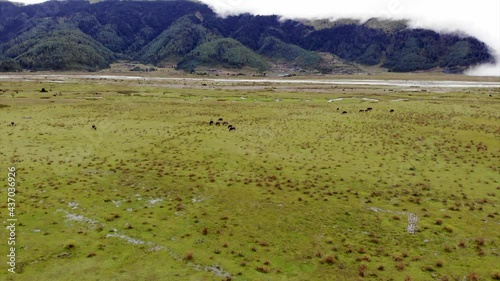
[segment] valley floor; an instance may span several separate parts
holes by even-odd
[[[8,272],[8,233],[3,230],[0,251],[3,260],[0,280],[76,280],[140,280],[499,280],[499,239],[500,81],[496,78],[449,79],[420,75],[393,75],[390,82],[376,83],[349,79],[349,83],[323,77],[313,84],[299,77],[286,82],[200,79],[192,76],[173,79],[99,75],[36,73],[0,76],[1,181],[5,183],[1,193],[2,219],[6,226],[8,217],[7,167],[16,168],[16,275]],[[208,125],[221,118],[237,128],[230,132],[226,126]],[[362,79],[387,80],[387,76],[371,76]]]

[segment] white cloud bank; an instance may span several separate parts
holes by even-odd
[[[494,0],[366,0],[287,0],[199,0],[214,9],[214,11],[223,16],[245,13],[264,15],[276,14],[285,18],[326,18],[330,19],[349,18],[364,20],[375,17],[390,19],[408,19],[412,27],[431,29],[440,32],[461,32],[473,36],[486,43],[492,50],[497,62],[495,65],[483,65],[469,71],[468,75],[495,76],[500,76],[500,0]],[[43,2],[43,0],[15,0],[21,2],[29,4]]]
[[[495,76],[500,76],[500,0],[494,0],[360,0],[318,0],[296,1],[252,0],[201,0],[222,16],[232,15],[247,12],[252,14],[267,15],[275,14],[287,18],[326,18],[330,19],[353,18],[363,21],[375,17],[390,19],[408,19],[412,27],[426,28],[440,32],[455,32],[464,33],[473,36],[486,43],[492,50],[497,62],[496,65],[483,65],[469,71],[468,75]]]
[[[14,2],[28,4],[37,4],[39,3],[46,2],[46,0],[9,0],[10,2]]]

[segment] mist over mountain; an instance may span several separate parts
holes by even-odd
[[[6,2],[0,2],[0,71],[36,70],[81,70],[94,71],[105,68],[117,60],[129,60],[161,66],[174,65],[181,69],[191,72],[203,67],[246,68],[261,72],[267,71],[277,65],[286,65],[297,69],[316,70],[325,73],[335,72],[337,63],[359,65],[379,66],[395,72],[405,72],[438,69],[449,72],[461,72],[472,66],[494,61],[491,52],[484,43],[470,36],[440,33],[423,29],[411,29],[402,21],[392,21],[372,19],[362,24],[356,21],[339,21],[334,23],[323,21],[282,20],[277,16],[256,16],[248,14],[220,17],[205,4],[191,1],[117,1],[109,0],[91,4],[84,1],[51,1],[35,5],[21,6]],[[327,57],[336,58],[330,61]]]

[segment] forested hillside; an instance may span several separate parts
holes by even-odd
[[[348,21],[319,27],[303,22],[290,20],[281,21],[275,16],[255,16],[246,14],[224,18],[219,17],[206,5],[189,1],[107,1],[91,4],[84,1],[52,1],[37,5],[17,6],[8,2],[0,2],[0,71],[35,70],[84,70],[93,71],[109,67],[110,63],[119,60],[131,60],[158,65],[173,64],[187,71],[193,71],[200,66],[220,66],[234,68],[250,67],[263,72],[276,63],[282,63],[306,69],[317,69],[322,62],[320,53],[330,53],[348,62],[366,65],[379,65],[391,71],[402,72],[431,69],[437,67],[451,71],[461,71],[470,66],[494,60],[488,47],[475,38],[450,34],[441,34],[428,30],[406,28],[401,22],[392,23],[372,20],[364,24]]]

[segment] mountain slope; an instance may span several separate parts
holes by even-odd
[[[229,67],[243,67],[252,64],[255,68],[266,69],[273,63],[284,63],[312,69],[322,64],[319,53],[328,53],[348,63],[382,66],[390,71],[410,71],[425,70],[440,67],[447,71],[459,72],[478,64],[493,61],[493,57],[485,44],[472,37],[444,34],[422,29],[409,29],[403,21],[395,22],[372,19],[363,24],[353,20],[335,22],[319,21],[304,22],[291,20],[282,21],[276,16],[255,16],[247,14],[220,18],[206,5],[191,1],[104,1],[93,4],[83,1],[50,1],[42,4],[19,7],[8,2],[0,2],[0,62],[7,61],[2,69],[17,69],[12,62],[27,69],[85,69],[92,70],[104,68],[110,63],[118,59],[133,60],[160,65],[170,62],[182,62],[182,68],[191,70],[198,65],[225,65]],[[219,48],[223,53],[213,53],[210,48]],[[204,45],[196,54],[192,51]],[[320,70],[326,73],[332,66]],[[215,40],[217,44],[205,45]]]
[[[27,30],[17,37],[2,45],[0,45],[0,49],[4,57],[9,58],[16,62],[21,68],[32,70],[89,70],[91,71],[108,67],[111,62],[115,60],[115,54],[75,27],[62,23],[53,22],[50,18],[41,22],[36,26],[31,29]]]
[[[229,38],[224,38],[208,42],[201,45],[188,54],[178,65],[178,68],[188,71],[192,71],[196,69],[196,67],[203,66],[209,67],[220,66],[230,68],[236,68],[251,67],[263,71],[269,69],[269,64],[257,54],[236,40]]]
[[[260,54],[268,57],[277,61],[282,61],[298,66],[306,68],[317,68],[321,61],[321,57],[317,54],[313,52],[304,49],[298,46],[286,43],[274,37],[270,36],[261,41],[259,52]]]
[[[217,36],[201,25],[201,21],[194,16],[184,16],[176,21],[176,22],[147,45],[140,50],[140,60],[147,63],[160,64],[163,62],[170,61],[176,63],[182,60],[184,56],[193,50],[201,44],[207,41],[214,40]]]

